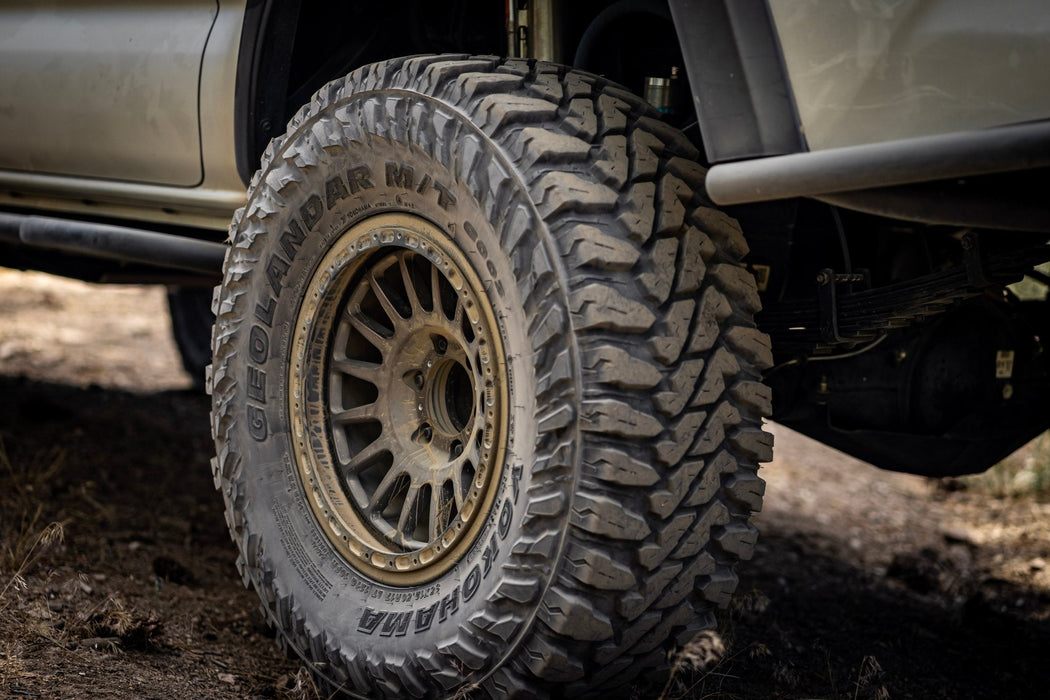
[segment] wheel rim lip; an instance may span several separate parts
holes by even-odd
[[[291,415],[294,467],[316,520],[331,545],[358,571],[381,583],[397,586],[417,585],[434,579],[450,569],[474,545],[492,507],[503,466],[508,422],[508,388],[504,380],[506,361],[495,315],[480,277],[463,252],[450,242],[448,235],[431,222],[413,214],[383,213],[358,222],[333,239],[334,243],[315,269],[295,323],[289,374],[289,410]],[[474,423],[455,433],[444,429],[440,438],[450,445],[466,436],[479,442],[478,454],[485,456],[475,465],[469,497],[451,525],[419,547],[406,547],[406,542],[395,543],[361,507],[361,494],[339,472],[338,448],[327,398],[336,324],[347,302],[370,265],[383,260],[391,253],[404,256],[406,251],[420,255],[440,272],[458,294],[474,303],[470,326],[485,339],[483,361],[479,354],[469,371],[475,400],[472,412]],[[451,323],[446,317],[444,325],[417,324],[416,333],[451,332]],[[467,355],[463,348],[451,348],[449,363]],[[316,347],[324,345],[322,366],[318,367]],[[462,457],[456,465],[445,465],[450,470],[462,467]]]

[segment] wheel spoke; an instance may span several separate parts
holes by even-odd
[[[355,424],[375,421],[379,411],[379,407],[374,403],[370,403],[352,408],[333,411],[331,416],[332,420],[336,425]]]
[[[369,382],[375,385],[379,382],[380,378],[385,374],[383,365],[375,363],[345,358],[334,358],[332,362],[332,370]]]
[[[481,460],[481,443],[484,438],[483,434],[484,430],[484,423],[480,418],[470,435],[468,459],[473,465],[479,464]]]
[[[419,514],[416,508],[418,504],[420,488],[415,486],[410,486],[404,501],[398,518],[397,531],[402,540],[401,544],[409,547],[410,532],[414,531],[417,523]]]
[[[368,511],[374,515],[378,514],[390,499],[386,497],[393,487],[404,473],[394,465],[390,468],[370,496],[368,504]]]
[[[356,475],[363,468],[375,461],[375,459],[385,452],[390,453],[391,451],[387,441],[381,437],[360,450],[344,464],[342,465],[346,473],[352,475]]]
[[[368,279],[370,287],[389,319],[392,327],[396,328],[404,319],[397,310],[385,289],[383,289],[375,275],[374,268],[369,274]]]
[[[447,524],[447,514],[442,513],[440,507],[440,496],[441,488],[430,488],[430,506],[428,535],[431,542],[437,541]]]
[[[455,303],[455,307],[452,320],[452,324],[462,336],[461,325],[462,315],[464,311],[464,306],[460,298],[457,296]]]
[[[461,512],[464,500],[463,495],[463,467],[466,462],[464,461],[459,467],[453,470],[451,476],[453,497],[457,512]]]
[[[363,314],[359,308],[352,310],[348,307],[345,315],[352,327],[358,331],[365,339],[383,353],[385,357],[390,348],[389,338],[380,332],[380,330],[373,325],[374,322]]]
[[[412,316],[423,311],[407,262],[407,255],[401,254],[398,258],[398,262],[399,268],[409,304],[412,310]]]

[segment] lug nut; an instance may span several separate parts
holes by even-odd
[[[416,372],[413,378],[413,382],[416,387],[421,389],[424,384],[424,377],[422,372]]]
[[[458,458],[463,452],[463,445],[457,441],[452,447],[451,454],[453,458]]]
[[[448,346],[447,339],[440,337],[436,339],[435,345],[436,351],[440,354],[444,354],[447,350]]]
[[[432,428],[428,424],[424,424],[420,430],[420,434],[422,438],[425,442],[430,442],[433,436],[433,432]]]

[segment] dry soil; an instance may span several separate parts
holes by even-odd
[[[311,698],[310,679],[272,643],[252,592],[243,588],[209,471],[208,399],[193,391],[174,351],[162,288],[99,287],[37,274],[0,272],[0,698]],[[742,565],[739,595],[720,623],[726,656],[713,669],[679,672],[665,693],[668,698],[1043,698],[1050,686],[1050,505],[1033,496],[1000,498],[960,482],[940,482],[878,470],[773,425],[777,459],[762,470],[768,482],[766,507],[756,520],[763,534],[754,559]],[[1033,446],[1015,459],[1041,458]]]

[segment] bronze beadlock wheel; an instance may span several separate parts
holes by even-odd
[[[472,543],[493,501],[493,484],[499,480],[506,426],[506,390],[503,381],[504,354],[489,301],[477,274],[444,232],[418,216],[384,213],[356,224],[341,236],[312,275],[310,293],[299,314],[293,342],[296,352],[290,367],[290,409],[295,437],[295,461],[312,509],[332,545],[361,573],[389,585],[417,585],[445,572]]]

